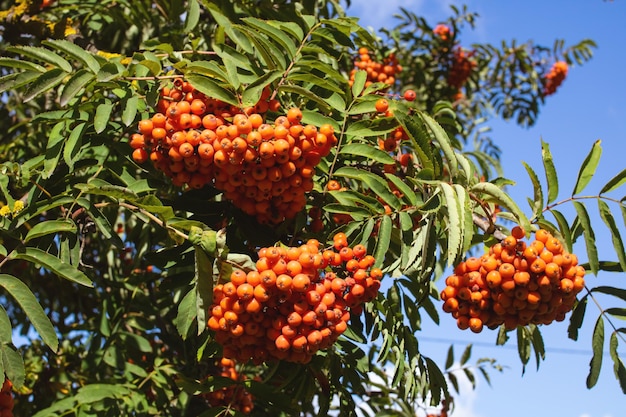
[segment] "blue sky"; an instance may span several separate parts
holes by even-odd
[[[487,1],[389,0],[385,1],[353,0],[347,14],[360,17],[362,25],[376,28],[394,25],[393,13],[401,6],[427,18],[432,24],[442,21],[450,14],[449,4],[467,4],[469,9],[480,14],[474,31],[466,30],[461,37],[464,46],[485,42],[497,45],[502,39],[523,42],[531,39],[538,44],[551,46],[556,38],[562,38],[571,44],[590,37],[598,44],[593,59],[582,67],[574,66],[556,95],[548,97],[535,126],[527,129],[494,118],[489,124],[493,129],[491,135],[502,149],[505,176],[516,181],[517,185],[507,191],[526,210],[526,198],[532,195],[532,187],[521,162],[526,162],[543,178],[540,139],[549,142],[560,180],[560,198],[570,197],[579,167],[595,140],[602,139],[603,154],[596,175],[583,194],[590,195],[626,166],[626,79],[624,72],[623,46],[626,39],[626,3],[622,1],[576,0],[565,2],[531,0],[523,1]],[[479,379],[476,391],[467,390],[457,398],[457,410],[451,415],[458,417],[548,417],[619,417],[624,415],[626,400],[615,379],[607,349],[599,382],[591,391],[584,386],[591,354],[591,334],[599,309],[590,305],[578,343],[567,339],[567,321],[541,328],[548,356],[537,371],[532,361],[524,376],[513,339],[504,347],[495,346],[495,332],[485,331],[478,335],[457,329],[451,317],[443,316],[441,327],[427,322],[419,338],[422,352],[443,364],[449,343],[454,343],[457,358],[468,343],[474,344],[472,358],[494,357],[506,368],[503,373],[491,372],[492,386]],[[598,216],[592,216],[601,259],[616,260],[610,241],[610,236]],[[624,287],[625,274],[600,273],[598,277],[587,276],[589,286],[612,285]],[[611,205],[622,235],[626,239],[626,232],[617,206]],[[613,300],[600,298],[603,308],[618,306]],[[575,252],[585,261],[584,247],[576,245]],[[595,201],[588,201],[588,208],[593,214],[596,206]],[[564,206],[564,213],[574,219],[570,206]],[[626,358],[626,345],[620,348],[622,359]],[[624,193],[623,188],[615,196],[619,199]]]

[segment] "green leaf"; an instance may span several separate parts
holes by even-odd
[[[314,102],[320,107],[320,111],[327,113],[331,111],[331,107],[336,109],[340,111],[343,111],[345,107],[345,103],[336,103],[329,100],[328,102],[321,97],[310,91],[310,90],[297,85],[291,85],[285,84],[278,87],[278,91],[290,92]],[[334,95],[331,97],[338,97],[338,95]]]
[[[573,246],[571,231],[567,220],[563,214],[559,211],[555,209],[551,209],[550,212],[554,217],[557,222],[559,227],[559,231],[563,237],[565,245],[570,253],[572,252],[572,244]]]
[[[190,0],[188,3],[188,7],[186,15],[184,30],[185,33],[190,33],[197,25],[199,21],[200,15],[200,6],[197,0]]]
[[[46,68],[40,65],[27,61],[17,59],[1,57],[0,60],[0,67],[6,67],[26,70],[31,71],[41,72],[42,73],[46,71]]]
[[[601,368],[603,356],[604,334],[604,319],[603,315],[600,315],[594,328],[592,339],[592,347],[593,355],[590,364],[590,370],[586,380],[586,385],[589,389],[596,385],[598,380]]]
[[[487,182],[480,182],[471,187],[471,192],[477,192],[486,194],[490,196],[499,204],[511,212],[515,217],[519,225],[525,230],[532,230],[529,220],[516,203],[511,198],[508,194],[494,184]]]
[[[542,152],[542,158],[545,172],[546,176],[548,193],[547,204],[549,204],[557,199],[559,190],[558,178],[554,164],[552,154],[551,155],[549,144],[541,140]]]
[[[60,39],[56,40],[44,40],[42,43],[62,51],[79,61],[93,73],[95,74],[100,70],[100,65],[97,59],[80,46],[66,40]]]
[[[598,198],[599,212],[602,219],[609,229],[611,233],[612,242],[619,261],[621,266],[623,270],[626,270],[626,254],[624,244],[617,225],[613,216],[607,203]]]
[[[391,238],[391,234],[393,226],[392,218],[386,215],[381,218],[379,228],[377,239],[376,247],[374,252],[374,256],[376,260],[375,267],[381,267],[384,263],[389,246]]]
[[[626,289],[617,288],[609,286],[599,286],[591,289],[591,292],[598,292],[614,296],[619,298],[626,302]]]
[[[358,121],[349,125],[346,131],[346,134],[354,136],[367,137],[373,137],[388,133],[396,129],[397,127],[397,122],[392,118],[377,118],[373,119],[366,119]]]
[[[568,328],[568,337],[573,340],[578,340],[578,332],[582,325],[587,305],[588,296],[586,295],[577,302],[577,303],[573,310],[570,318],[570,322]]]
[[[346,145],[341,148],[339,152],[341,154],[353,155],[365,157],[370,160],[378,162],[384,164],[393,164],[396,162],[394,158],[386,152],[373,146],[372,144],[369,144],[353,142]]]
[[[599,193],[600,194],[607,193],[616,189],[626,183],[626,169],[624,169],[605,184]]]
[[[138,110],[139,100],[139,95],[131,94],[129,98],[122,102],[123,109],[121,118],[122,122],[125,126],[129,126],[134,123],[136,115]]]
[[[467,345],[460,359],[460,364],[462,365],[466,364],[471,356],[472,346],[472,344],[468,344],[470,345]]]
[[[29,241],[46,235],[58,233],[76,233],[77,229],[76,224],[72,220],[68,219],[63,219],[61,220],[50,220],[35,224],[28,232],[24,239],[24,243],[27,243]]]
[[[121,76],[123,71],[124,71],[124,67],[114,62],[108,62],[101,67],[96,76],[96,79],[100,82],[107,82],[117,78]]]
[[[93,287],[92,281],[82,272],[75,267],[71,265],[63,263],[56,257],[37,248],[29,247],[15,249],[11,257],[14,259],[22,259],[33,263],[38,264],[51,271],[60,277],[77,283],[87,287]]]
[[[105,130],[112,112],[113,108],[113,104],[109,101],[105,101],[97,106],[94,118],[94,128],[96,133],[100,133]]]
[[[281,49],[288,53],[289,58],[293,59],[297,52],[297,48],[293,41],[287,36],[285,32],[262,20],[252,17],[248,17],[243,19],[242,19],[246,24],[263,33],[274,42],[280,45]]]
[[[87,125],[86,122],[81,122],[72,128],[72,130],[65,144],[63,152],[63,158],[71,172],[74,168],[74,159],[78,153],[82,144],[81,140],[83,135],[87,129]]]
[[[237,98],[231,91],[221,86],[210,78],[196,73],[187,73],[185,76],[189,82],[195,86],[199,91],[210,97],[218,99],[226,103],[237,106],[239,105]]]
[[[366,82],[367,78],[367,72],[363,70],[358,70],[355,74],[354,79],[351,90],[352,92],[353,97],[358,97],[361,93],[362,92]]]
[[[82,89],[95,79],[95,75],[85,69],[80,69],[69,78],[64,84],[62,92],[60,98],[60,105],[64,107],[73,99],[78,96],[78,95]]]
[[[128,396],[130,392],[127,387],[117,384],[116,385],[112,384],[97,383],[83,386],[79,388],[78,392],[74,398],[74,400],[80,404],[87,404],[97,402],[107,398],[123,398]]]
[[[588,260],[592,274],[596,275],[599,269],[599,265],[597,248],[595,242],[595,234],[591,224],[589,216],[584,205],[578,201],[574,201],[573,203],[578,215],[578,219],[583,229],[583,235],[587,251]]]
[[[8,344],[12,343],[12,326],[10,320],[4,307],[0,305],[0,344]]]
[[[461,249],[461,244],[463,240],[463,230],[461,226],[462,210],[459,204],[459,200],[453,187],[446,183],[441,182],[440,186],[445,198],[448,218],[447,225],[447,234],[448,238],[447,247],[447,253],[446,258],[449,266],[454,263]]]
[[[609,351],[614,364],[614,373],[619,383],[623,393],[626,394],[626,369],[623,362],[620,358],[617,350],[618,346],[618,341],[617,332],[613,332],[611,335],[609,345]]]
[[[176,317],[174,323],[179,333],[184,340],[186,339],[188,332],[196,316],[196,291],[193,287],[182,299],[178,307],[178,312]]]
[[[13,384],[16,388],[20,388],[24,385],[25,375],[25,369],[23,360],[21,355],[8,345],[4,344],[0,344],[0,351],[2,363],[6,376]]]
[[[59,55],[47,49],[41,47],[27,46],[12,46],[7,48],[8,51],[40,60],[60,69],[67,73],[73,72],[73,68],[70,63]]]
[[[454,345],[450,345],[450,346],[448,350],[447,356],[445,364],[445,369],[447,370],[451,368],[453,366],[454,362],[454,351],[453,349]]]
[[[42,94],[61,83],[66,78],[68,74],[62,70],[57,68],[49,70],[42,74],[30,84],[24,95],[23,101],[27,102]]]
[[[18,303],[32,324],[41,337],[44,343],[56,352],[58,348],[58,338],[50,320],[46,315],[43,309],[27,285],[17,278],[11,275],[5,274],[0,274],[0,286],[4,288]]]
[[[600,145],[601,141],[597,140],[592,147],[589,153],[583,162],[579,171],[578,177],[572,193],[573,196],[579,193],[585,188],[592,178],[597,168],[602,151],[602,149]]]
[[[531,207],[533,211],[533,216],[536,218],[540,218],[542,214],[543,206],[544,208],[543,193],[541,184],[537,175],[533,169],[529,165],[524,162],[523,164],[530,178],[533,185],[534,197],[532,202]]]
[[[189,238],[190,242],[194,245],[195,253],[195,266],[196,298],[196,312],[198,327],[198,335],[202,333],[206,328],[207,323],[206,320],[207,311],[212,302],[213,290],[213,265],[216,253],[217,243],[217,239],[216,232],[211,230],[205,231],[199,231],[198,228],[192,228]]]
[[[424,112],[419,112],[418,115],[432,133],[433,138],[435,139],[443,153],[448,163],[448,168],[452,178],[456,178],[458,171],[458,163],[455,152],[452,147],[450,139],[444,129],[434,119]]]
[[[103,180],[95,178],[88,183],[79,183],[74,185],[75,188],[81,190],[83,193],[97,195],[103,195],[115,200],[126,200],[132,202],[138,202],[139,196],[129,188],[111,184]]]
[[[385,173],[385,177],[392,182],[395,187],[401,192],[403,196],[402,198],[406,200],[410,206],[418,206],[419,202],[416,194],[402,179],[395,175],[390,173]]]
[[[256,79],[255,81],[247,86],[242,95],[242,106],[255,106],[260,99],[263,89],[270,84],[282,76],[282,71],[269,71]]]
[[[526,328],[522,326],[517,326],[517,336],[518,352],[520,359],[525,366],[530,359],[531,349],[531,342]]]

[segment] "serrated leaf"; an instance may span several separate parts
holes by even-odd
[[[618,174],[612,178],[604,185],[599,194],[602,194],[610,192],[618,188],[626,183],[626,168]]]
[[[282,76],[283,73],[280,71],[269,71],[256,79],[253,83],[249,84],[245,89],[242,95],[242,106],[255,106],[260,99],[263,89],[270,84]]]
[[[605,294],[611,295],[619,298],[626,302],[626,289],[617,288],[609,286],[598,286],[591,289],[591,292],[599,292]]]
[[[572,195],[575,195],[581,192],[588,184],[591,180],[596,171],[600,158],[602,151],[602,149],[600,145],[601,141],[597,140],[583,162],[580,168],[576,183],[573,190]]]
[[[100,68],[100,64],[96,58],[81,47],[73,43],[63,39],[59,39],[55,40],[44,40],[42,43],[62,51],[81,62],[85,66],[93,73],[96,74]]]
[[[71,73],[73,69],[72,65],[66,60],[59,55],[47,49],[41,47],[27,46],[12,46],[7,48],[8,51],[15,53],[19,55],[23,55],[40,60],[60,69],[67,73]]]
[[[578,340],[578,332],[582,325],[584,317],[586,311],[588,295],[584,295],[578,302],[573,310],[570,318],[570,322],[568,328],[568,337],[573,340]]]
[[[384,164],[393,164],[396,162],[394,158],[386,152],[373,146],[374,145],[363,143],[353,142],[343,146],[338,153],[342,154],[353,155],[365,157],[371,160]]]
[[[558,178],[554,164],[552,155],[550,151],[549,144],[541,140],[542,153],[542,157],[547,183],[548,194],[547,201],[547,205],[556,200],[559,191]]]
[[[477,192],[484,193],[491,196],[496,202],[510,211],[515,217],[521,227],[525,230],[533,230],[528,219],[524,213],[508,194],[494,184],[487,182],[480,182],[471,187],[471,192]]]
[[[50,220],[35,224],[28,232],[24,240],[24,244],[31,240],[50,234],[61,233],[76,233],[77,229],[76,224],[72,220],[68,219],[64,219],[60,220]]]
[[[313,101],[320,106],[320,111],[325,112],[329,112],[333,108],[342,112],[345,108],[345,103],[337,103],[331,100],[326,100],[307,89],[297,85],[287,85],[285,84],[278,87],[278,91],[283,91],[293,93]],[[331,97],[338,97],[338,95],[334,95]]]
[[[195,269],[196,295],[195,299],[196,303],[196,314],[198,327],[197,334],[199,335],[206,329],[207,323],[207,311],[212,302],[213,292],[213,259],[202,247],[194,245],[195,253]]]
[[[65,143],[63,151],[63,156],[64,160],[67,165],[69,170],[73,171],[75,162],[74,158],[78,153],[82,144],[81,140],[83,135],[87,129],[87,125],[86,122],[81,122],[72,128],[71,132]]]
[[[111,115],[113,108],[113,103],[109,102],[110,101],[105,101],[97,106],[94,118],[94,128],[96,133],[100,133],[105,130]]]
[[[450,369],[453,366],[454,362],[454,351],[453,346],[455,345],[450,345],[447,355],[445,364],[445,368],[446,370]]]
[[[626,254],[624,244],[618,227],[607,203],[598,198],[599,212],[602,219],[609,229],[611,233],[611,237],[614,248],[618,259],[623,270],[626,270]]]
[[[185,340],[187,336],[194,319],[196,318],[196,291],[193,287],[183,298],[179,304],[177,315],[174,321],[174,323],[181,337]]]
[[[11,58],[0,57],[0,67],[6,67],[20,69],[30,71],[37,71],[42,73],[46,71],[46,68],[38,64],[23,60]]]
[[[393,226],[393,223],[390,216],[385,215],[381,218],[378,233],[376,247],[374,252],[374,256],[376,260],[375,267],[381,268],[384,263],[389,246],[391,238],[391,234]]]
[[[200,15],[200,6],[197,0],[190,0],[188,3],[188,7],[186,15],[184,28],[184,32],[187,33],[191,32],[197,25],[199,21]]]
[[[122,102],[123,109],[121,117],[122,122],[125,126],[129,126],[134,123],[136,115],[138,110],[139,100],[139,96],[134,94],[130,94],[132,95],[127,99]]]
[[[226,103],[237,106],[239,105],[238,101],[234,93],[221,86],[210,78],[203,75],[192,73],[187,73],[186,75],[187,81],[191,83],[201,92],[210,97],[218,99]]]
[[[409,205],[414,206],[418,206],[419,202],[417,195],[415,193],[402,179],[395,175],[390,173],[385,173],[385,177],[392,182],[395,187],[402,193],[402,198],[406,200]]]
[[[452,186],[446,183],[440,183],[440,187],[445,198],[448,218],[447,225],[447,233],[448,241],[447,243],[446,258],[449,265],[455,262],[461,248],[461,244],[463,240],[463,230],[461,226],[462,213],[462,209],[459,205],[459,200]]]
[[[278,44],[286,52],[287,52],[290,59],[294,58],[297,52],[297,48],[293,41],[286,35],[286,33],[264,21],[253,17],[248,17],[241,20],[247,24],[265,35],[274,42]]]
[[[52,88],[60,84],[65,79],[68,73],[58,68],[49,70],[42,74],[29,85],[24,95],[23,102],[27,102],[46,92]]]
[[[439,145],[448,163],[448,168],[452,178],[456,178],[458,171],[458,164],[455,152],[451,145],[448,135],[442,127],[429,115],[423,112],[419,112],[418,114],[423,122],[430,130],[434,139]]]
[[[87,287],[93,287],[92,281],[82,272],[75,267],[71,265],[63,263],[60,259],[40,249],[31,247],[15,249],[11,257],[14,259],[22,259],[42,266],[60,277]]]
[[[530,358],[531,350],[531,341],[526,328],[522,326],[517,326],[517,338],[518,352],[521,362],[522,360],[523,366],[527,364]]]
[[[126,200],[132,202],[136,202],[139,200],[139,196],[133,191],[126,187],[111,184],[106,181],[97,178],[93,178],[87,184],[83,183],[79,183],[74,185],[75,188],[82,191],[83,193],[106,196],[116,200]]]
[[[618,341],[617,332],[613,332],[611,335],[609,345],[609,352],[614,364],[614,373],[619,383],[623,393],[626,394],[626,369],[623,362],[620,358],[617,350],[618,346]]]
[[[95,79],[95,75],[85,69],[79,69],[76,73],[72,75],[64,85],[60,98],[60,105],[64,107],[74,98],[78,96],[79,92],[86,86]]]
[[[23,360],[21,355],[8,345],[4,344],[0,344],[0,351],[2,363],[6,376],[13,384],[18,389],[24,385],[25,375],[25,369]]]
[[[0,344],[12,344],[12,326],[10,320],[4,307],[0,305]]]
[[[363,70],[357,70],[354,76],[354,80],[351,88],[352,94],[355,98],[359,96],[363,90],[365,83],[367,79],[367,72]]]
[[[468,344],[470,345],[467,345],[460,359],[460,364],[462,365],[466,364],[471,356],[472,346],[472,344]]]
[[[108,62],[101,67],[96,76],[96,79],[100,82],[105,82],[110,81],[120,76],[124,68],[120,66],[113,62]]]
[[[578,201],[574,201],[573,204],[577,213],[579,221],[582,227],[587,253],[589,265],[592,273],[596,276],[599,269],[599,265],[597,249],[595,242],[595,234],[591,224],[590,218],[584,205]]]
[[[107,398],[122,398],[129,395],[129,389],[123,385],[113,384],[96,383],[82,386],[78,391],[74,398],[79,404],[87,404],[97,402]]]
[[[541,217],[543,206],[544,208],[543,194],[542,187],[538,177],[534,170],[527,164],[524,161],[523,164],[530,178],[531,182],[533,186],[534,196],[532,201],[531,208],[533,211],[533,217],[537,218]]]
[[[46,315],[43,309],[27,285],[17,278],[11,275],[5,274],[0,274],[0,286],[4,288],[18,303],[34,327],[41,337],[44,343],[56,352],[58,348],[58,338],[50,320]]]
[[[590,370],[586,380],[586,384],[587,388],[591,388],[596,385],[599,377],[603,358],[604,334],[604,316],[600,315],[595,325],[592,337],[592,347],[593,355],[590,361]]]
[[[391,132],[397,128],[397,122],[392,118],[376,118],[374,119],[367,119],[358,121],[350,124],[346,130],[346,134],[354,136],[365,137],[370,137],[379,136],[383,134]]]

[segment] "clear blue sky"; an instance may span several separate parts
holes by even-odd
[[[603,155],[595,177],[583,194],[597,193],[603,184],[625,167],[626,143],[626,61],[623,50],[626,39],[626,3],[622,1],[574,0],[566,2],[531,0],[523,1],[489,1],[389,0],[385,1],[353,0],[347,14],[360,17],[363,25],[375,28],[394,25],[393,13],[401,6],[425,17],[434,24],[450,15],[449,4],[468,4],[469,10],[479,13],[476,30],[467,29],[462,36],[463,46],[485,42],[497,45],[503,39],[521,42],[531,39],[538,44],[552,46],[554,39],[563,38],[570,44],[586,38],[594,39],[598,45],[592,60],[583,66],[570,68],[568,77],[555,96],[548,97],[535,126],[527,129],[495,119],[491,120],[492,136],[502,149],[505,175],[518,183],[508,191],[525,210],[527,196],[532,196],[532,188],[522,165],[522,160],[533,167],[543,179],[540,146],[541,137],[550,144],[560,179],[560,199],[570,196],[581,163],[595,140],[602,139]],[[507,367],[503,373],[492,373],[492,386],[479,378],[477,390],[457,398],[458,409],[452,417],[620,417],[626,415],[626,399],[615,380],[607,348],[599,383],[592,389],[587,391],[585,384],[591,352],[591,332],[599,310],[590,304],[579,342],[567,339],[567,321],[541,328],[548,356],[537,371],[532,362],[523,377],[514,339],[504,347],[495,346],[495,334],[488,330],[478,335],[458,330],[449,316],[442,316],[442,326],[427,323],[422,334],[418,335],[422,352],[443,364],[448,345],[454,342],[457,358],[467,343],[474,343],[473,358],[493,357]],[[600,258],[610,260],[617,259],[602,221],[593,216]],[[603,284],[625,287],[626,275],[601,273],[598,277],[587,276],[590,287]],[[626,238],[626,232],[618,207],[612,206],[622,237]],[[600,299],[605,308],[620,305],[608,299]],[[584,248],[579,246],[574,249],[585,261]],[[621,357],[626,360],[626,346],[620,346]],[[591,200],[587,206],[594,213],[596,204]],[[618,192],[618,198],[624,195],[623,189]],[[572,220],[571,209],[565,211]]]

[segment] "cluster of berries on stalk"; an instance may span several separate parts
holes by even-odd
[[[172,179],[173,185],[199,189],[208,184],[222,191],[225,197],[244,212],[257,218],[260,222],[275,224],[294,216],[305,207],[306,200],[305,193],[312,190],[315,168],[337,142],[332,126],[327,124],[318,127],[301,123],[303,115],[300,109],[293,107],[270,123],[265,116],[268,110],[277,112],[281,105],[270,97],[270,89],[265,89],[258,103],[253,107],[241,109],[205,95],[194,88],[190,83],[177,79],[173,88],[163,87],[157,108],[158,112],[150,118],[139,121],[139,132],[131,136],[132,157],[138,163],[151,161],[156,168]]]
[[[568,66],[566,62],[562,61],[556,61],[552,66],[549,72],[545,75],[544,80],[544,87],[543,94],[546,96],[554,94],[558,88],[566,78],[568,71]]]
[[[554,321],[562,321],[575,304],[576,296],[585,286],[584,276],[586,271],[578,262],[576,255],[567,252],[560,240],[544,229],[540,229],[535,232],[535,240],[527,244],[523,239],[525,232],[517,225],[505,239],[491,247],[488,252],[480,257],[470,257],[456,266],[453,274],[446,279],[446,286],[441,293],[444,311],[451,314],[455,318],[460,329],[469,329],[478,334],[485,326],[492,329],[502,324],[508,329],[513,329],[520,325],[537,324],[549,324]]]
[[[333,238],[333,246],[325,249],[314,238],[297,247],[267,247],[259,250],[255,269],[247,272],[234,268],[229,281],[215,286],[212,305],[209,310],[208,326],[216,332],[215,339],[223,348],[223,356],[244,363],[248,362],[261,363],[270,360],[282,360],[299,363],[307,363],[317,351],[330,347],[347,328],[351,314],[361,314],[364,303],[374,299],[378,293],[382,271],[376,267],[374,257],[367,254],[366,247],[360,244],[350,247],[345,233],[337,233]]]

